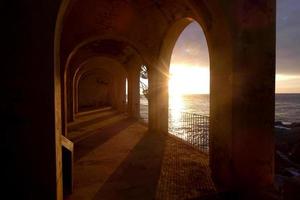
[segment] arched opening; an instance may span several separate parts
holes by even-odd
[[[209,146],[209,87],[210,83],[209,62],[209,57],[206,39],[203,31],[201,27],[197,22],[194,21],[187,25],[178,38],[174,47],[172,54],[169,71],[169,132],[174,135],[184,140],[194,147],[204,152],[208,152]]]
[[[123,65],[112,59],[100,56],[98,57],[93,57],[80,64],[68,74],[67,79],[68,85],[66,98],[68,102],[67,107],[69,113],[68,120],[71,123],[76,121],[80,115],[81,117],[84,111],[92,111],[87,113],[91,114],[109,107],[124,113],[126,105],[126,81],[127,75]]]
[[[142,65],[140,70],[139,77],[139,81],[140,87],[139,91],[140,97],[140,119],[144,122],[148,123],[148,109],[149,111],[148,104],[148,97],[149,99],[148,90],[148,70],[146,65]]]
[[[5,167],[9,192],[19,185],[25,186],[16,194],[24,197],[19,199],[35,199],[44,196],[50,199],[62,199],[62,159],[61,147],[65,140],[61,133],[65,123],[62,109],[64,100],[60,96],[66,91],[60,92],[65,81],[63,75],[65,60],[75,46],[83,40],[100,35],[111,37],[120,36],[130,39],[149,54],[149,62],[152,85],[157,86],[162,80],[153,78],[153,68],[157,66],[156,57],[169,25],[178,18],[187,15],[200,18],[207,24],[206,31],[211,45],[211,113],[211,122],[210,132],[214,140],[211,150],[212,173],[222,188],[237,189],[238,194],[244,191],[257,192],[271,184],[273,179],[273,148],[274,96],[275,20],[275,0],[257,1],[228,1],[226,5],[220,1],[177,0],[171,1],[108,1],[81,0],[45,1],[41,4],[38,0],[4,5],[18,10],[18,16],[13,18],[9,15],[6,34],[13,37],[15,41],[9,40],[4,41],[10,59],[4,59],[4,74],[16,76],[3,76],[3,86],[8,94],[2,99],[5,111],[3,115],[7,116],[4,122],[4,148],[5,159],[14,165]],[[90,195],[93,189],[98,188],[104,184],[94,185],[94,180],[104,180],[108,186],[123,186],[123,188],[106,188],[102,189],[118,198],[122,195],[129,196],[139,194],[149,194],[155,187],[145,187],[145,177],[155,177],[147,169],[153,169],[152,165],[139,165],[145,159],[149,158],[153,160],[154,156],[126,155],[123,152],[133,153],[127,146],[120,148],[120,143],[103,142],[107,148],[105,152],[100,148],[99,153],[106,152],[110,155],[106,157],[96,156],[100,159],[93,162],[89,159],[82,160],[87,167],[77,168],[81,174],[91,173],[91,179],[84,183],[92,183],[92,190],[84,187],[83,192]],[[111,171],[112,178],[95,177],[97,173],[89,168],[98,163],[109,162],[109,167],[100,169],[114,169],[111,164],[111,154],[118,148],[125,159],[116,160],[115,171]],[[153,127],[162,130],[159,116],[167,110],[161,110],[159,92],[154,95],[153,102]],[[138,176],[141,182],[129,175],[127,184],[122,178],[117,185],[116,177],[133,169],[140,173],[130,173]],[[107,45],[104,49],[108,55],[121,55],[115,45]],[[85,50],[91,51],[89,55],[103,55],[97,44]],[[151,147],[141,152],[152,151],[154,142],[149,145],[131,145],[135,147]],[[131,56],[121,56],[122,62],[132,64],[128,62]],[[123,137],[116,141],[133,141],[129,137]],[[58,3],[63,4],[57,16]],[[11,49],[12,43],[17,43],[18,48]],[[137,158],[136,162],[127,159],[132,157]],[[155,162],[145,162],[151,164]]]
[[[243,106],[252,108],[251,100],[248,106],[248,102],[240,104],[238,97],[244,98],[253,94],[252,87],[245,87],[245,83],[252,77],[244,76],[249,71],[238,71],[237,69],[240,61],[247,61],[258,55],[251,56],[253,55],[244,55],[245,57],[236,49],[236,46],[248,38],[232,38],[231,25],[237,24],[235,29],[233,26],[233,31],[237,31],[237,34],[242,33],[243,29],[240,30],[238,23],[230,21],[232,16],[223,14],[231,13],[232,10],[227,10],[223,13],[223,6],[216,10],[216,15],[214,12],[214,3],[211,4],[207,2],[206,4],[199,2],[191,5],[195,5],[195,8],[190,10],[191,12],[195,10],[197,11],[194,16],[201,16],[198,18],[203,18],[203,24],[206,24],[205,29],[206,34],[209,30],[209,41],[213,43],[212,56],[212,72],[214,80],[212,83],[212,104],[214,104],[211,114],[213,118],[213,127],[211,132],[214,132],[214,138],[218,138],[214,142],[214,154],[212,157],[214,162],[212,164],[214,168],[212,170],[215,176],[225,183],[231,183],[231,176],[232,174],[237,176],[237,178],[241,178],[241,183],[253,180],[247,177],[243,177],[244,173],[249,172],[248,169],[252,167],[251,162],[256,168],[256,163],[251,161],[256,161],[256,156],[250,157],[250,159],[240,159],[244,155],[240,155],[238,150],[243,150],[243,145],[247,144],[247,140],[242,140],[244,135],[248,136],[251,129],[247,129],[247,123],[244,123],[251,117],[244,117],[242,113],[237,111],[233,112],[234,108],[239,108],[239,104]],[[151,67],[151,81],[154,80],[151,89],[157,89],[155,92],[152,104],[153,112],[152,119],[154,130],[165,130],[165,120],[168,122],[168,118],[165,117],[164,113],[168,113],[164,108],[168,109],[168,106],[163,107],[159,103],[166,105],[165,102],[161,102],[160,90],[159,86],[161,82],[165,83],[163,78],[155,76],[155,79],[152,79],[159,70],[154,71],[154,66],[157,68],[165,72],[162,66],[155,66],[162,64],[154,59],[157,55],[157,51],[149,58],[153,58],[153,63],[150,63]],[[121,15],[116,15],[117,17],[108,23],[93,29],[89,30],[90,27],[85,27],[87,33],[95,31],[93,35],[103,34],[101,27],[107,27],[116,33],[117,36],[120,31],[126,35],[126,29],[122,26],[118,27],[119,23],[115,23],[119,19],[123,19]],[[151,40],[145,40],[148,38],[138,37],[136,41],[140,46],[148,48],[153,51],[162,46],[164,46],[161,41],[157,41],[157,44],[152,46],[149,41],[155,41],[155,37],[151,38]],[[97,19],[97,25],[101,21],[105,21],[100,17],[105,17],[103,19],[111,19],[105,15],[106,11],[101,9],[96,11],[97,15],[90,17],[90,19]],[[157,38],[163,38],[168,27],[163,27],[167,24],[168,25],[170,24],[165,22],[163,17],[162,20],[163,24],[159,24],[161,28],[157,33]],[[132,33],[132,30],[152,30],[151,26],[144,29],[137,27],[135,29],[130,29],[130,38],[135,39],[134,36],[144,36],[143,32]],[[156,10],[156,7],[163,8],[158,12],[177,10],[175,6],[173,10],[173,3],[172,1],[169,8],[167,5],[166,8],[161,7],[156,4],[157,6],[153,6]],[[174,17],[183,16],[190,12],[186,10],[182,13],[172,13]],[[254,75],[257,70],[258,72],[260,61],[253,62],[258,69],[254,68],[253,73]],[[228,95],[225,98],[217,93],[221,87],[222,91]],[[70,19],[74,20],[74,16],[78,16],[81,18],[80,14],[85,15],[81,13],[81,8],[76,15],[71,15]],[[101,6],[94,6],[95,2],[89,4],[94,7],[106,9],[108,7],[100,5]],[[241,72],[241,81],[235,76],[236,72]],[[76,26],[71,26],[70,33],[74,34]],[[183,30],[177,27],[175,32],[173,32],[173,37],[178,32]],[[152,25],[156,24],[155,22],[159,23],[160,20],[153,21],[147,24]],[[116,14],[119,14],[118,5],[113,4],[117,11]],[[109,45],[110,46],[104,49],[108,51],[115,46]],[[238,94],[239,89],[247,91],[244,93]],[[190,20],[185,20],[185,22],[179,24],[179,27],[186,24],[186,22]],[[236,9],[232,6],[226,6],[226,9]],[[264,105],[270,101],[265,97],[261,98],[267,102]],[[83,39],[84,33],[77,32]],[[271,77],[266,75],[261,78],[263,79]],[[104,12],[103,16],[98,15],[102,11]],[[222,33],[222,37],[218,37],[218,33]],[[242,6],[237,5],[237,11]],[[221,167],[217,167],[219,163],[222,163]],[[259,34],[255,34],[256,37],[259,39]],[[242,119],[240,124],[238,120],[241,117]],[[233,81],[227,85],[228,80]],[[264,126],[260,126],[260,123],[257,123],[259,128]],[[247,134],[241,135],[239,135],[239,132]],[[159,19],[159,16],[152,18],[155,19]],[[118,51],[113,51],[113,53],[118,54]],[[166,62],[167,67],[169,67],[169,62]],[[114,13],[114,9],[112,9],[112,17]],[[96,54],[100,50],[96,48]],[[236,83],[241,83],[241,87],[237,88],[240,86]],[[237,169],[238,174],[236,175],[235,169]],[[95,44],[93,48],[100,45]],[[175,19],[170,16],[170,20]],[[243,167],[246,162],[247,167]],[[261,176],[258,172],[256,176]],[[262,141],[266,141],[270,138],[268,138]],[[255,145],[252,145],[251,151]],[[265,156],[264,158],[269,158],[269,156]],[[204,12],[203,17],[200,15]],[[245,125],[240,127],[239,124]],[[105,1],[97,1],[101,3]],[[127,27],[135,27],[132,25]],[[238,41],[230,41],[234,39]],[[266,159],[262,159],[263,163]],[[213,11],[211,14],[209,10]],[[246,8],[248,7],[241,4]],[[142,22],[141,27],[144,25]],[[127,15],[127,12],[123,13]],[[156,13],[155,11],[150,13]],[[166,15],[166,18],[170,15]],[[92,24],[91,22],[86,24]],[[252,114],[256,114],[254,111]],[[269,119],[266,116],[265,119]],[[264,145],[264,142],[260,143]],[[171,46],[173,47],[172,41]],[[77,5],[77,7],[82,7]],[[165,12],[166,14],[170,12]],[[268,39],[266,43],[268,44]],[[86,9],[90,11],[90,9]],[[217,19],[219,20],[212,20]]]

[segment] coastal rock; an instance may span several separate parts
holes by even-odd
[[[284,126],[284,124],[280,121],[275,121],[274,126]]]
[[[289,156],[292,161],[298,164],[300,164],[300,143],[299,143],[295,145],[294,146],[291,151],[290,154],[290,156]]]
[[[299,122],[295,122],[291,124],[290,127],[293,128],[299,127],[300,129],[300,123]]]
[[[299,171],[300,167],[300,165],[292,161],[288,156],[277,150],[276,149],[275,160],[275,170],[276,174],[280,174],[286,176],[294,176],[299,174],[300,175]]]
[[[283,200],[296,200],[300,199],[300,189],[299,191],[300,185],[300,177],[289,177],[281,175],[276,175],[275,178],[274,185],[275,189],[279,192],[281,197],[280,199]]]

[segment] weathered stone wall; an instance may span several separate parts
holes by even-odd
[[[79,80],[78,87],[78,112],[86,111],[95,109],[110,105],[110,101],[109,92],[112,91],[112,83],[110,79],[108,78],[109,74],[102,72],[92,71],[92,72],[82,75],[81,79]]]

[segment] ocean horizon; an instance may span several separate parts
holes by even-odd
[[[192,113],[209,116],[209,94],[186,94],[188,95],[183,95],[179,97],[177,96],[170,96],[169,103],[170,113],[172,116],[172,112],[179,112],[177,111]],[[275,121],[280,121],[286,123],[300,122],[300,93],[275,93]],[[148,111],[147,100],[141,94],[141,117],[146,119]]]

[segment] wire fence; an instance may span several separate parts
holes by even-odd
[[[177,111],[169,109],[169,133],[183,140],[190,145],[199,150],[205,153],[209,153],[209,116],[192,113]],[[142,121],[148,123],[148,105],[141,104],[140,111],[140,117]]]
[[[193,113],[181,112],[172,112],[170,109],[169,114],[169,132],[185,141],[192,146],[197,149],[203,152],[208,153],[209,151],[209,117],[207,116]]]

